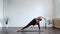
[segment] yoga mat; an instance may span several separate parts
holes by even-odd
[[[19,30],[16,32],[39,32],[39,30],[25,30],[21,31],[23,30]],[[40,32],[45,32],[42,30],[40,30]]]

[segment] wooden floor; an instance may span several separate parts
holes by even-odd
[[[18,32],[16,31],[21,29],[22,28],[12,27],[8,27],[10,28],[6,28],[6,34],[60,34],[60,29],[52,28],[41,28],[40,30],[44,31],[42,32]],[[24,30],[38,30],[38,28],[27,28]]]

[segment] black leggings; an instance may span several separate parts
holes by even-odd
[[[32,23],[29,23],[28,25],[22,28],[22,30],[32,25]],[[37,24],[39,29],[40,29],[40,27],[39,23]]]

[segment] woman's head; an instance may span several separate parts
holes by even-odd
[[[40,15],[38,18],[37,16],[37,20],[41,21],[42,19]]]

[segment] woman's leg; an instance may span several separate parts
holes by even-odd
[[[22,30],[32,25],[30,22],[29,24],[21,29]]]

